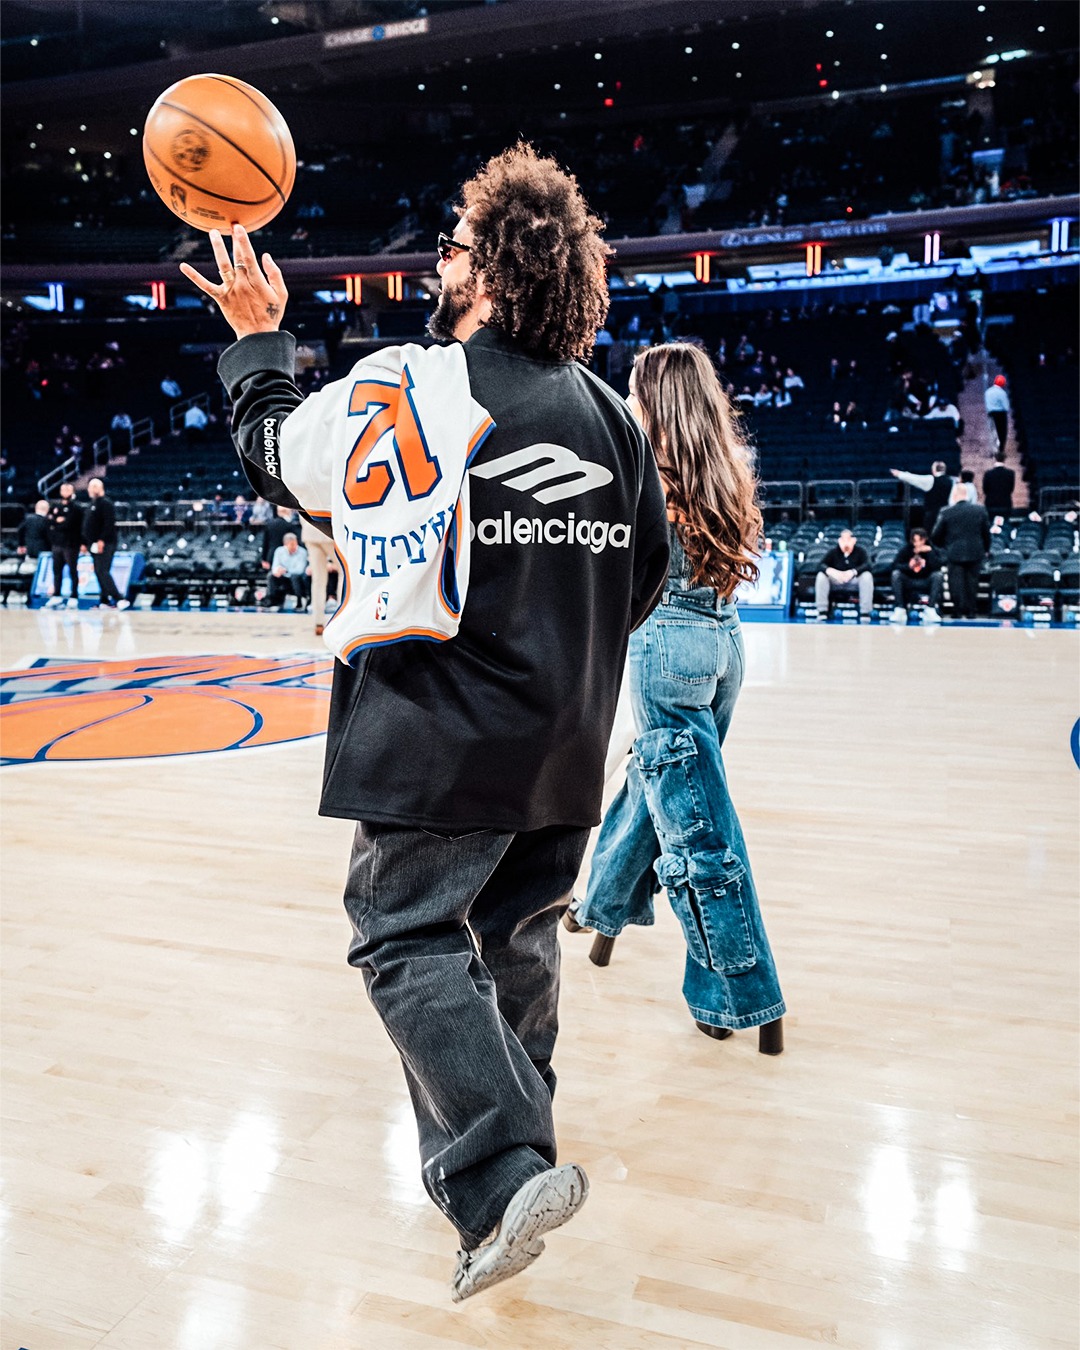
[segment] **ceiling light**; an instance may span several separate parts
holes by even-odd
[[[889,58],[888,57],[886,53],[882,53],[880,57],[881,60],[886,60]]]
[[[743,77],[743,73],[741,71],[737,71],[739,72],[736,72],[735,78],[740,79]]]
[[[839,91],[833,90],[831,96],[833,100],[838,100],[840,96]]]
[[[695,75],[693,76],[692,77],[692,82],[698,82],[699,77]]]
[[[426,85],[423,83],[418,83],[417,88],[418,91],[423,92],[426,90]]]
[[[732,50],[740,50],[740,43],[736,41],[732,43]]]
[[[602,52],[594,52],[594,60],[602,60]]]
[[[826,30],[825,37],[831,39],[834,35],[833,30]]]
[[[552,88],[556,91],[560,91],[562,86],[561,87],[561,83],[555,83]]]
[[[1040,33],[1045,33],[1045,26],[1040,25],[1036,30]]]
[[[77,153],[75,148],[73,147],[69,147],[69,154],[74,155]]]
[[[689,55],[693,53],[693,46],[686,46],[683,53]]]
[[[882,84],[880,87],[880,91],[882,94],[886,93],[888,88],[887,84]]]
[[[280,24],[280,20],[278,16],[272,16],[270,22],[275,25]]]
[[[882,31],[884,27],[884,23],[879,22],[875,25],[876,31]]]
[[[28,147],[32,150],[34,150],[38,147],[36,142],[30,142]]]
[[[40,131],[43,130],[43,124],[39,123],[37,124],[36,125],[36,130]]]
[[[597,88],[599,89],[603,89],[604,87],[604,83],[605,82],[601,81],[597,83]]]
[[[36,47],[39,45],[39,41],[37,37],[30,39],[30,44],[32,47]]]
[[[79,128],[80,132],[86,132],[87,128],[86,124],[80,124]]]
[[[134,127],[129,129],[129,134],[132,136],[138,136],[138,129]]]
[[[105,151],[103,155],[104,159],[108,160],[112,158],[111,152]]]

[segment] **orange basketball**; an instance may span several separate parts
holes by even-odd
[[[187,223],[205,231],[217,229],[228,235],[235,223],[252,232],[272,220],[283,207],[295,183],[296,155],[289,127],[274,105],[261,92],[235,77],[203,73],[176,82],[159,97],[148,114],[143,135],[143,157],[153,187],[170,210]]]

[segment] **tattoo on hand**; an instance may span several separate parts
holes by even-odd
[[[271,319],[277,319],[281,312],[280,307],[276,304],[272,303],[266,306],[266,314]]]

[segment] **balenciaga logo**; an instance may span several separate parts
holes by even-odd
[[[611,483],[614,475],[604,466],[582,459],[568,448],[557,444],[538,443],[503,456],[493,461],[471,467],[472,475],[487,479],[503,479],[503,485],[530,494],[544,504],[583,494]],[[546,483],[554,484],[547,487],[540,486]],[[562,483],[554,480],[567,479]]]
[[[543,519],[535,517],[514,517],[507,511],[499,518],[488,518],[469,524],[470,539],[482,545],[491,545],[515,543],[521,545],[585,545],[596,555],[608,548],[627,549],[630,545],[632,530],[631,524],[577,519],[572,511],[566,519]]]
[[[279,462],[277,448],[277,418],[265,418],[263,425],[263,447],[264,469],[267,474],[274,477],[279,477]]]

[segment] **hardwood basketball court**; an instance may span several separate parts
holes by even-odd
[[[822,1342],[852,1350],[1060,1350],[1077,1345],[1077,816],[1079,775],[1068,742],[1077,711],[1077,637],[1062,631],[746,625],[749,675],[726,755],[788,1004],[786,1053],[762,1057],[750,1032],[718,1044],[697,1032],[680,999],[682,948],[671,912],[619,939],[609,969],[589,964],[589,938],[566,935],[557,1105],[561,1158],[583,1162],[593,1185],[588,1205],[526,1274],[456,1308],[448,1300],[455,1236],[421,1188],[414,1125],[397,1059],[344,955],[348,930],[341,903],[351,829],[315,814],[321,768],[320,673],[304,675],[283,745],[115,761],[100,730],[90,758],[3,770],[3,1346],[31,1350],[372,1350],[435,1347],[787,1350]],[[328,658],[295,616],[5,613],[3,670],[40,656],[85,663],[213,654]],[[198,716],[176,705],[171,746],[197,749]],[[260,704],[264,740],[280,703],[276,689]]]

